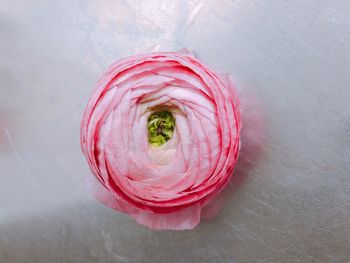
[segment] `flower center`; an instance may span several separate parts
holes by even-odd
[[[153,146],[155,147],[159,147],[164,144],[169,140],[172,138],[175,126],[175,119],[172,113],[168,111],[164,110],[165,111],[160,111],[152,113],[149,117],[147,123],[149,143]]]

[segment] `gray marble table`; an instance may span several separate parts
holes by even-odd
[[[253,263],[325,262],[350,263],[350,1],[346,0],[209,0],[137,1],[61,0],[0,0],[0,262],[54,263],[59,262],[214,262]],[[125,215],[108,209],[97,201],[86,191],[83,179],[90,172],[79,146],[79,125],[84,107],[99,76],[113,61],[135,53],[157,51],[175,51],[184,47],[190,48],[205,63],[221,72],[231,72],[241,91],[256,102],[244,105],[246,114],[252,118],[244,120],[243,146],[236,173],[227,195],[227,199],[220,213],[212,221],[203,221],[194,231],[152,231],[136,224]]]

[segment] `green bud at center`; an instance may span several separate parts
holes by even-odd
[[[159,147],[164,144],[169,140],[172,138],[175,126],[175,119],[172,114],[171,112],[167,111],[162,111],[155,112],[149,116],[147,123],[149,143],[153,146],[156,147]]]

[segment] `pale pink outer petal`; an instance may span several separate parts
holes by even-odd
[[[137,212],[139,213],[134,213],[128,214],[136,220],[139,224],[144,225],[152,229],[161,230],[190,230],[194,228],[198,225],[200,221],[201,207],[198,203],[194,205],[186,208],[184,208],[178,211],[165,214],[157,214],[149,213],[142,211]]]
[[[85,181],[87,188],[95,197],[97,199],[108,207],[114,209],[121,211],[125,211],[123,209],[109,190],[105,187],[95,178],[91,176],[88,176]]]
[[[148,213],[144,211],[138,209],[120,200],[119,201],[112,195],[110,191],[101,184],[96,178],[90,176],[86,178],[86,184],[88,189],[95,197],[97,199],[108,207],[114,209],[128,213],[131,217],[135,219],[139,224],[144,225],[152,229],[159,230],[164,230],[168,229],[175,230],[189,230],[195,228],[199,224],[201,215],[201,206],[198,204],[183,209],[175,212],[164,214],[158,214]]]

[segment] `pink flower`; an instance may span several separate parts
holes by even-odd
[[[138,55],[123,59],[113,64],[102,77],[87,105],[81,125],[81,142],[82,150],[96,179],[88,184],[98,199],[111,208],[127,213],[139,223],[154,229],[192,229],[199,223],[202,210],[227,184],[235,166],[240,146],[240,113],[238,107],[238,98],[230,78],[221,76],[206,67],[191,54],[185,53],[166,52]]]

